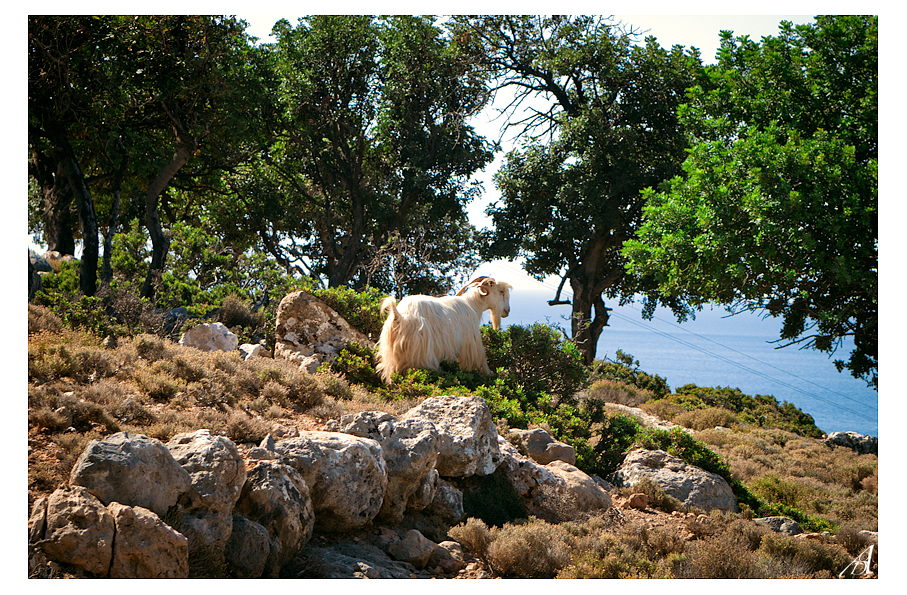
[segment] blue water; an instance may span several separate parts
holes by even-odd
[[[613,359],[617,349],[633,355],[644,371],[664,377],[672,389],[691,383],[701,386],[725,386],[739,389],[750,395],[760,394],[773,396],[780,402],[790,402],[813,417],[817,426],[825,432],[849,431],[878,436],[878,393],[847,372],[839,373],[833,363],[834,359],[849,359],[850,347],[846,344],[831,357],[826,354],[793,346],[779,349],[771,342],[779,337],[780,321],[754,314],[729,315],[725,309],[702,310],[694,320],[679,325],[670,310],[659,309],[651,321],[642,320],[639,303],[621,307],[614,304],[605,304],[613,308],[609,325],[602,333],[597,349],[597,358]],[[519,287],[511,297],[511,314],[503,323],[524,325],[542,321],[569,330],[569,306],[548,306],[546,302],[554,296],[553,290]]]

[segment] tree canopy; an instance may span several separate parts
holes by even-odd
[[[626,301],[646,289],[646,279],[626,275],[621,249],[624,241],[634,237],[641,218],[640,191],[676,175],[685,156],[686,138],[675,112],[685,98],[685,90],[696,82],[701,70],[698,52],[677,47],[667,51],[650,38],[642,46],[631,44],[631,37],[606,19],[587,17],[504,17],[460,18],[455,28],[464,50],[487,68],[500,89],[517,88],[515,104],[532,95],[548,98],[550,107],[536,110],[512,125],[522,126],[523,145],[507,155],[506,163],[494,178],[503,200],[488,209],[495,225],[483,255],[487,257],[525,257],[525,269],[534,276],[557,275],[568,281],[573,292],[572,338],[579,344],[587,364],[594,359],[598,339],[609,318],[604,298]],[[686,311],[678,301],[653,297],[682,314]],[[560,290],[551,303],[559,302]]]
[[[256,230],[267,249],[282,263],[301,262],[301,272],[325,278],[330,286],[371,285],[400,293],[446,293],[456,278],[477,265],[477,254],[464,205],[477,194],[468,179],[492,159],[489,145],[466,121],[483,108],[486,98],[483,82],[468,63],[452,53],[442,31],[425,17],[314,17],[302,18],[294,29],[285,19],[275,26],[277,42],[268,52],[277,80],[275,92],[281,118],[270,147],[232,181],[237,217]]]
[[[718,63],[707,69],[708,81],[693,87],[680,115],[693,144],[682,174],[672,179],[661,191],[645,191],[644,222],[636,238],[624,244],[630,273],[656,278],[661,295],[676,297],[698,307],[708,303],[726,304],[734,311],[761,311],[783,319],[780,341],[833,353],[846,336],[855,343],[848,361],[836,360],[835,365],[877,387],[878,239],[878,97],[878,17],[817,17],[815,25],[782,24],[779,35],[758,42],[723,31]]]

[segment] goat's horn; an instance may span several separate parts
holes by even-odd
[[[475,286],[479,285],[485,281],[483,280],[490,279],[494,280],[487,276],[480,276],[471,281],[464,286],[458,291],[456,295],[459,296],[463,294],[468,289]]]

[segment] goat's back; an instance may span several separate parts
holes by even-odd
[[[487,368],[480,336],[481,314],[475,311],[466,300],[454,296],[434,297],[415,295],[404,298],[398,305],[393,298],[388,298],[382,305],[382,311],[390,311],[379,340],[378,368],[387,383],[392,373],[409,368],[438,369],[441,361],[454,361],[458,359],[470,369]]]

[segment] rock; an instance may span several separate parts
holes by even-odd
[[[281,565],[294,556],[310,541],[313,532],[315,519],[309,487],[300,473],[291,467],[277,462],[263,461],[248,471],[246,481],[234,511],[248,520],[254,521],[264,527],[274,539],[270,543],[268,558],[265,570],[266,576],[274,576]]]
[[[487,403],[479,397],[439,396],[427,399],[401,416],[401,420],[421,419],[434,425],[437,430],[439,438],[437,469],[441,477],[463,477],[473,475],[489,475],[494,472],[503,457],[498,444],[498,435]]]
[[[319,531],[329,532],[344,531],[363,526],[373,520],[381,509],[388,482],[386,466],[381,447],[375,440],[338,432],[306,431],[295,437],[276,441],[275,451],[284,463],[298,470],[310,488],[316,519],[316,526]]]
[[[735,497],[730,487],[724,479],[717,475],[688,464],[678,457],[659,450],[636,449],[628,453],[621,467],[616,474],[622,486],[632,486],[644,478],[648,478],[655,482],[668,494],[676,498],[686,505],[708,511],[715,509],[738,512],[739,510]]]
[[[461,544],[455,541],[442,541],[433,552],[427,563],[427,567],[433,568],[438,567],[445,573],[453,573],[458,572],[467,566]]]
[[[591,477],[571,464],[556,459],[545,467],[565,481],[567,494],[571,496],[579,510],[584,512],[611,508],[611,498]]]
[[[271,355],[262,344],[250,344],[246,343],[239,346],[240,353],[243,360],[248,360],[254,357],[270,357]]]
[[[38,255],[33,250],[29,249],[28,252],[29,262],[34,268],[35,272],[40,273],[47,273],[54,272],[54,270],[50,263],[43,257]],[[60,253],[54,253],[58,255]]]
[[[629,496],[627,500],[627,505],[632,508],[640,510],[645,510],[648,506],[649,499],[647,495],[643,493],[634,493]]]
[[[772,516],[753,519],[754,522],[768,527],[777,532],[792,536],[803,533],[801,526],[794,520],[790,518],[782,516]]]
[[[113,501],[108,507],[116,527],[116,533],[112,561],[110,567],[110,578],[188,578],[189,566],[189,556],[188,539],[164,523],[159,517],[149,510],[138,506],[130,507]]]
[[[42,549],[48,558],[61,563],[70,564],[96,575],[103,576],[107,574],[111,565],[115,532],[114,518],[101,502],[85,488],[80,486],[63,485],[50,495],[46,502],[46,509],[44,522],[43,539],[40,543]]]
[[[54,273],[60,270],[62,263],[67,262],[71,262],[75,260],[74,255],[62,255],[57,251],[48,251],[41,257],[43,261],[49,265]]]
[[[236,578],[260,578],[264,572],[270,555],[270,541],[268,531],[258,523],[247,519],[234,513],[232,531],[224,549],[224,558]]]
[[[388,482],[382,507],[377,518],[392,524],[402,521],[406,509],[422,510],[433,501],[438,474],[435,468],[438,457],[439,437],[434,425],[422,419],[399,420],[390,414],[377,411],[369,411],[351,415],[345,415],[333,426],[340,432],[375,440],[380,444],[386,465]]]
[[[192,347],[204,351],[226,351],[228,352],[236,350],[238,345],[238,337],[220,322],[200,324],[192,328],[181,336],[179,344],[183,346]]]
[[[347,342],[356,341],[372,347],[374,343],[361,333],[352,327],[335,311],[320,300],[302,290],[286,295],[278,306],[276,317],[276,334],[275,357],[300,363],[306,371],[313,373],[322,362],[333,361],[339,351]]]
[[[499,466],[499,470],[503,470],[518,495],[523,499],[529,513],[538,516],[544,516],[545,512],[553,505],[554,501],[566,498],[567,492],[567,480],[547,467],[539,464],[530,458],[520,453],[516,447],[502,437],[499,437],[499,445],[503,458],[502,462]]]
[[[300,569],[294,578],[410,578],[417,570],[412,564],[394,560],[378,547],[369,544],[344,542],[327,546],[311,546],[304,549],[297,558],[294,566]]]
[[[878,439],[873,436],[864,435],[854,432],[834,432],[827,435],[825,442],[832,446],[842,446],[851,449],[858,454],[878,454]]]
[[[531,458],[541,465],[546,465],[555,460],[560,460],[572,465],[576,463],[575,449],[571,446],[555,440],[544,430],[540,428],[528,430],[515,429],[510,431],[508,437],[517,447],[520,453]]]
[[[179,496],[189,490],[192,484],[190,476],[175,460],[165,445],[158,440],[139,434],[121,432],[100,440],[92,440],[75,464],[71,474],[70,483],[85,487],[106,505],[114,501],[130,506],[142,506],[163,517],[171,506],[175,505]]]
[[[222,548],[231,534],[233,524],[232,513],[234,506],[239,498],[246,479],[246,469],[245,464],[233,442],[222,436],[214,436],[206,429],[176,435],[166,445],[174,459],[187,471],[191,479],[191,489],[178,507],[182,517],[179,529],[189,540],[193,551],[198,547],[209,547]]]
[[[452,526],[464,521],[465,517],[463,505],[463,493],[454,485],[444,480],[439,478],[435,487],[434,498],[426,510],[427,513],[438,517],[443,521]]]
[[[412,564],[418,569],[424,568],[429,560],[431,556],[438,547],[438,545],[425,537],[417,530],[413,529],[408,531],[402,539],[392,544],[387,551],[394,559]]]

